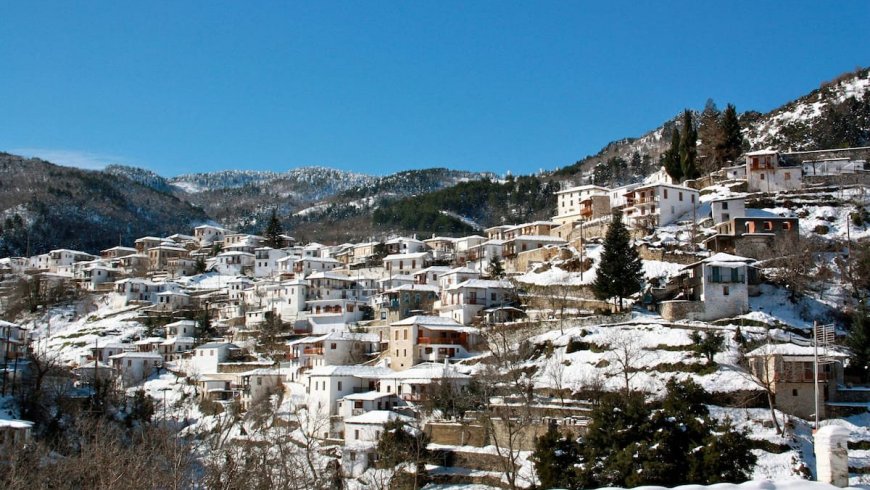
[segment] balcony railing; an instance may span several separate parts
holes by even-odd
[[[321,347],[307,347],[303,349],[303,353],[307,355],[323,355],[323,348]]]

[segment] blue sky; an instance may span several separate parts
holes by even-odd
[[[870,1],[835,2],[506,2],[324,2],[124,2],[3,2],[0,6],[0,150],[35,155],[74,166],[99,167],[111,162],[139,165],[165,175],[226,169],[282,170],[305,165],[321,165],[374,174],[434,166],[502,172],[527,173],[572,163],[617,138],[641,135],[686,107],[701,108],[710,96],[722,107],[732,101],[739,110],[770,110],[857,66],[870,65]]]

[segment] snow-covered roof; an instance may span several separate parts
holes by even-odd
[[[403,284],[401,285],[390,289],[385,292],[417,291],[432,292],[436,293],[440,291],[439,287],[435,285],[408,284]]]
[[[132,247],[116,246],[114,247],[102,250],[101,252],[118,251],[131,251],[135,252],[137,250],[136,249]]]
[[[410,422],[414,420],[413,418],[402,415],[392,411],[380,410],[373,411],[370,411],[357,416],[347,418],[344,420],[345,424],[383,425],[391,421],[400,420],[404,422]]]
[[[395,254],[387,255],[384,259],[385,261],[390,260],[395,260],[412,259],[421,258],[429,255],[429,252],[417,252],[413,253],[399,254]]]
[[[354,278],[345,275],[332,272],[321,271],[317,271],[312,273],[306,277],[306,280],[311,279],[330,279],[342,281],[349,281],[351,282],[355,280]]]
[[[356,393],[345,396],[343,399],[350,400],[371,401],[394,396],[396,395],[392,393],[381,393],[377,391],[370,391],[368,392],[360,393]]]
[[[374,366],[349,365],[350,366],[318,366],[311,369],[308,374],[309,377],[316,376],[325,376],[329,377],[336,376],[350,376],[362,378],[378,378],[393,372],[389,368]]]
[[[695,267],[699,264],[703,264],[717,267],[732,268],[743,266],[756,262],[755,259],[719,252],[710,257],[706,258],[702,260],[688,265],[683,269],[687,269]]]
[[[240,251],[227,251],[219,254],[217,257],[238,256],[243,256],[254,257],[254,254],[246,252]]]
[[[149,337],[144,339],[138,340],[133,343],[136,345],[147,345],[151,344],[160,343],[165,339],[161,337]]]
[[[367,342],[380,342],[380,338],[379,335],[372,333],[355,332],[341,331],[334,331],[336,332],[331,332],[322,337],[322,340],[354,341]]]
[[[196,349],[213,349],[225,347],[232,348],[239,348],[238,346],[232,343],[224,342],[211,342],[200,345]]]
[[[777,344],[763,345],[746,354],[746,357],[788,356],[790,357],[813,358],[815,353],[814,346],[803,346],[790,343],[783,344]],[[849,356],[842,352],[830,349],[819,349],[818,353],[820,357],[835,358],[841,359]]]
[[[746,153],[745,156],[751,156],[772,155],[777,154],[778,152],[774,150],[770,149],[764,149]]]
[[[444,275],[459,274],[459,273],[468,274],[480,274],[479,272],[473,269],[466,267],[457,267],[444,272]]]
[[[480,332],[477,328],[463,325],[448,317],[418,315],[407,318],[398,322],[392,323],[391,326],[417,325],[429,330],[446,331],[452,331],[462,333],[476,333]]]
[[[469,279],[457,284],[449,286],[446,290],[450,291],[462,288],[491,289],[509,289],[513,287],[510,282],[503,280]]]
[[[154,352],[142,352],[129,351],[110,356],[110,359],[138,358],[162,360],[162,355],[158,353]]]
[[[161,342],[161,345],[188,344],[192,345],[195,341],[193,337],[185,336],[179,337],[174,337],[170,339],[167,339]]]
[[[461,325],[451,318],[437,316],[423,315],[415,315],[390,324],[393,326],[409,326],[413,325],[434,326],[440,326]]]
[[[26,429],[32,428],[34,424],[33,422],[23,420],[5,419],[0,419],[0,428]]]
[[[414,275],[422,275],[431,272],[445,273],[450,270],[450,267],[444,266],[431,266],[414,273]]]
[[[764,345],[746,354],[746,357],[786,356],[803,357],[807,357],[812,358],[815,354],[815,349],[810,345],[784,344],[771,344]],[[825,357],[843,358],[850,357],[842,352],[830,349],[819,349],[818,354]]]
[[[382,379],[391,379],[414,384],[429,384],[432,380],[443,379],[469,379],[471,376],[456,371],[452,366],[439,363],[427,362],[418,364],[406,370],[397,372],[391,371],[387,374],[379,377]]]
[[[551,243],[567,243],[566,240],[548,235],[518,235],[511,240],[516,241],[547,241]]]

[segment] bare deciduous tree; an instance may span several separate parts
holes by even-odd
[[[622,377],[624,382],[624,389],[626,394],[631,393],[631,380],[635,377],[644,361],[651,355],[650,351],[644,349],[637,334],[629,330],[615,329],[608,336],[607,341],[610,349],[605,357],[610,364],[612,373]]]

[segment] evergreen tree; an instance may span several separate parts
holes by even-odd
[[[699,166],[707,173],[716,170],[722,166],[721,157],[719,151],[722,145],[723,135],[721,124],[721,113],[716,106],[712,99],[708,99],[704,109],[699,118],[698,137],[700,141],[698,148],[698,154]]]
[[[714,363],[713,359],[715,354],[722,351],[724,344],[724,337],[721,333],[713,332],[707,332],[702,335],[695,330],[691,335],[695,350],[699,355],[703,355],[707,360],[709,365]]]
[[[684,112],[682,118],[682,127],[679,148],[679,157],[682,176],[682,180],[688,180],[697,178],[701,175],[697,168],[697,132],[695,128],[691,111],[687,109]]]
[[[854,313],[849,333],[846,340],[846,344],[852,353],[851,362],[852,367],[858,372],[864,382],[870,379],[870,318],[868,318],[867,311],[862,308]]]
[[[722,139],[720,143],[721,147],[718,150],[719,157],[723,166],[728,162],[736,162],[743,151],[743,138],[739,120],[735,106],[732,104],[728,104],[722,114],[720,126],[721,126]]]
[[[604,247],[597,272],[597,276],[593,286],[596,297],[600,299],[607,299],[615,296],[619,298],[620,310],[623,306],[623,299],[641,290],[641,286],[644,276],[642,262],[636,249],[632,246],[629,232],[622,221],[621,212],[613,212],[613,217],[604,242]]]
[[[205,258],[199,255],[196,260],[194,266],[194,270],[195,274],[201,274],[206,271],[207,265]]]
[[[489,277],[498,279],[504,277],[505,273],[505,270],[502,263],[500,258],[498,256],[494,256],[490,261],[487,270]]]
[[[669,176],[677,182],[681,181],[683,175],[679,155],[679,150],[681,138],[680,131],[675,127],[673,127],[671,135],[671,143],[670,148],[663,153],[661,157],[661,165]]]
[[[283,241],[281,236],[284,232],[281,224],[276,214],[276,209],[273,208],[270,219],[264,232],[264,236],[266,239],[266,244],[273,248],[281,248]]]
[[[632,155],[629,164],[629,173],[631,182],[636,182],[642,180],[646,175],[643,168],[643,161],[641,155],[637,150]]]
[[[576,488],[578,477],[575,466],[580,457],[582,447],[570,432],[565,438],[560,434],[555,424],[551,424],[546,433],[535,440],[535,449],[531,458],[534,463],[536,473],[542,488]]]
[[[601,186],[612,186],[613,176],[613,169],[609,163],[602,162],[596,165],[593,171],[593,184]]]
[[[606,486],[632,487],[640,485],[658,485],[670,487],[688,483],[707,484],[725,481],[738,483],[749,479],[755,459],[745,433],[735,431],[729,423],[721,424],[711,418],[705,404],[709,402],[709,394],[691,379],[681,382],[671,379],[667,384],[667,393],[660,407],[644,403],[643,397],[638,395],[626,397],[613,394],[606,395],[592,413],[592,421],[581,446],[581,466],[568,466],[557,458],[535,453],[536,459],[548,462],[555,468],[577,468],[576,473],[565,471],[564,476],[572,479],[560,485],[569,488],[592,488]],[[561,450],[554,440],[550,446]]]

